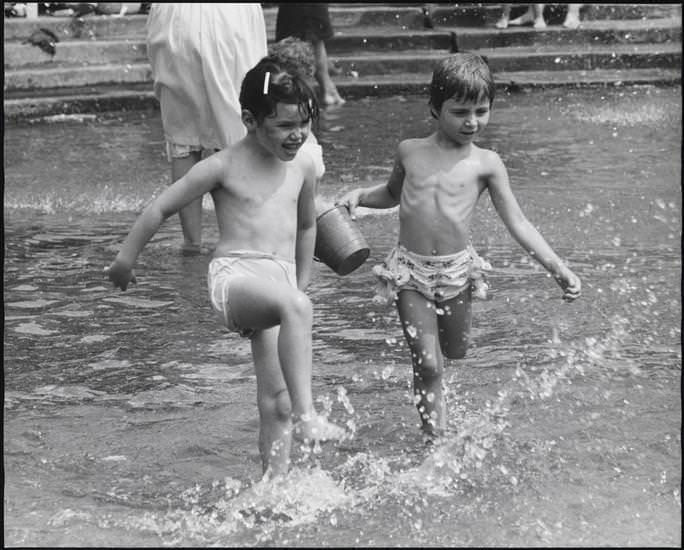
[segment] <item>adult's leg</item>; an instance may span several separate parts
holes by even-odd
[[[184,238],[183,251],[192,253],[200,251],[201,244],[202,224],[202,198],[199,198],[180,210],[179,215]],[[175,158],[171,158],[172,183],[176,181],[186,174],[201,158],[201,152],[197,151],[191,151],[187,157]]]
[[[530,5],[524,14],[510,21],[509,24],[515,26],[524,25],[532,23],[535,29],[542,29],[546,27],[546,24],[543,15],[543,11],[545,4],[541,3],[536,3]]]
[[[502,5],[502,12],[499,19],[495,24],[496,28],[503,29],[507,28],[509,24],[510,15],[512,4],[510,3],[506,3]]]
[[[318,40],[312,43],[314,52],[315,62],[315,70],[314,75],[320,87],[321,99],[321,103],[326,106],[343,104],[345,101],[340,95],[335,85],[330,76],[329,69],[329,63],[324,40]]]
[[[469,338],[472,321],[472,289],[469,287],[457,296],[447,301],[440,303],[439,308],[444,312],[437,317],[439,329],[439,337],[442,353],[447,357],[451,359],[461,359],[465,357],[469,343]]]
[[[402,290],[398,295],[397,305],[404,335],[410,349],[413,369],[414,400],[422,422],[422,430],[429,435],[441,435],[446,428],[446,415],[442,385],[444,363],[438,340],[438,326],[434,303],[416,291]]]
[[[259,448],[264,474],[268,471],[273,475],[283,475],[289,470],[292,436],[291,403],[287,387],[282,373],[277,350],[279,327],[269,329],[257,331],[251,340],[252,352],[255,368],[257,384],[257,400],[260,420],[259,435]]]
[[[317,440],[340,439],[346,434],[343,429],[317,415],[313,403],[311,383],[312,371],[312,324],[313,314],[311,302],[305,294],[290,285],[253,277],[237,277],[231,283],[228,300],[232,317],[240,327],[262,330],[280,325],[276,348],[281,371],[291,401],[295,437],[302,440]]]
[[[571,29],[577,29],[580,25],[580,17],[579,13],[581,4],[577,3],[568,4],[568,10],[565,19],[563,23],[563,27]]]

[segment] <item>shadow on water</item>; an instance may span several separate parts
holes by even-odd
[[[510,238],[486,197],[481,202],[473,232],[473,246],[492,263],[490,298],[474,303],[473,343],[467,359],[448,364],[449,435],[431,447],[422,442],[412,401],[408,354],[394,310],[372,303],[372,267],[384,257],[396,240],[396,211],[360,210],[358,222],[373,252],[365,265],[343,279],[317,263],[310,292],[314,305],[314,390],[319,406],[355,434],[339,446],[295,449],[293,473],[285,479],[259,483],[255,386],[248,343],[220,329],[209,306],[206,288],[207,256],[181,256],[178,218],[170,219],[142,253],[137,264],[138,284],[125,293],[112,291],[102,274],[142,206],[169,182],[158,113],[119,113],[80,123],[37,122],[5,128],[4,402],[5,494],[4,536],[7,546],[191,546],[224,545],[539,546],[558,545],[679,546],[681,530],[680,347],[681,213],[681,88],[636,87],[599,90],[540,91],[497,98],[483,146],[496,149],[507,164],[515,191],[528,217],[584,280],[584,296],[572,305],[562,304],[556,284]],[[431,120],[422,96],[356,100],[325,114],[316,133],[324,148],[327,170],[320,193],[330,200],[352,186],[373,184],[387,178],[397,141],[430,132]],[[205,233],[208,244],[217,240],[210,203],[206,202]]]

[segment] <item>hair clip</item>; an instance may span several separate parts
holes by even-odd
[[[270,71],[266,71],[264,76],[263,91],[263,95],[268,95],[269,91]]]

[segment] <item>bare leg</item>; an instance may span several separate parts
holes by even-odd
[[[535,29],[541,29],[547,27],[543,17],[544,4],[535,3],[529,6],[527,11],[522,15],[514,19],[509,21],[509,25],[519,26],[522,25],[533,24]]]
[[[580,25],[580,17],[579,13],[581,4],[576,3],[568,4],[568,10],[565,19],[563,23],[563,27],[571,29],[577,29]]]
[[[229,299],[231,314],[239,326],[262,330],[280,325],[275,347],[282,377],[285,383],[291,404],[294,436],[299,439],[319,440],[340,439],[346,434],[342,428],[317,415],[313,403],[311,383],[312,371],[312,322],[313,314],[310,300],[304,293],[286,284],[272,282],[265,279],[246,277],[234,279],[231,285]],[[278,387],[279,378],[274,382],[267,387]]]
[[[179,211],[179,215],[184,238],[183,251],[192,253],[200,251],[202,227],[202,200],[200,197]],[[201,153],[193,151],[187,157],[177,158],[172,158],[172,183],[176,181],[186,174],[201,158]]]
[[[496,28],[503,29],[507,28],[509,24],[510,14],[512,4],[508,3],[502,5],[502,12],[500,17],[496,24]]]
[[[542,29],[546,28],[546,23],[544,19],[543,12],[545,4],[541,3],[537,3],[532,5],[534,19],[533,26],[536,29]]]
[[[315,58],[315,71],[314,75],[320,87],[321,99],[321,103],[326,106],[343,104],[346,101],[340,96],[338,91],[329,74],[329,64],[325,45],[324,41],[320,40],[313,43],[314,54]]]
[[[457,296],[445,302],[439,304],[440,308],[444,313],[438,317],[440,345],[442,351],[445,356],[451,359],[461,359],[465,357],[468,348],[470,331],[472,323],[472,290],[470,287]]]
[[[256,332],[252,340],[252,353],[255,367],[257,383],[257,400],[260,419],[259,438],[259,449],[262,461],[262,469],[265,474],[268,470],[273,475],[285,475],[289,468],[292,437],[291,408],[291,402],[281,370],[277,352],[278,327]]]
[[[416,291],[404,290],[399,292],[397,305],[405,337],[410,349],[413,367],[414,398],[422,423],[422,429],[427,435],[434,436],[442,435],[446,428],[446,415],[442,383],[444,363],[438,340],[438,325],[434,304]]]

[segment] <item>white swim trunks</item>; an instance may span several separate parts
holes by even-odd
[[[231,282],[238,277],[251,277],[260,278],[279,283],[285,283],[297,289],[296,266],[294,262],[270,254],[257,251],[234,251],[229,255],[215,258],[210,262],[208,270],[208,286],[210,300],[214,309],[221,317],[223,324],[231,331],[236,332],[245,337],[250,337],[254,334],[254,330],[248,327],[239,327],[231,315],[229,302],[230,298],[229,294]]]
[[[388,304],[396,300],[398,291],[407,289],[416,290],[428,299],[438,302],[449,300],[457,296],[471,286],[476,297],[484,299],[488,288],[483,272],[491,269],[491,265],[478,255],[471,245],[456,254],[437,256],[428,256],[416,254],[409,251],[402,245],[397,245],[389,254],[382,264],[374,267],[373,272],[378,279],[374,301]]]

